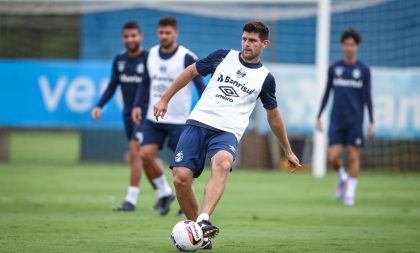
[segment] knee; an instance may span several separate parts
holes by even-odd
[[[228,176],[232,167],[232,163],[231,161],[226,159],[227,160],[222,160],[215,164],[215,165],[212,169],[212,178],[214,178],[220,182],[224,184],[226,183],[227,179]]]
[[[357,152],[351,152],[351,151],[348,153],[348,157],[349,163],[355,163],[359,161],[359,156]]]
[[[230,171],[232,167],[232,163],[231,161],[227,159],[224,159],[220,161],[215,164],[218,170],[224,173],[228,173]]]
[[[129,159],[132,160],[136,159],[136,158],[140,157],[139,151],[139,147],[137,145],[133,144],[132,143],[129,147],[128,156],[129,154]]]
[[[180,173],[175,173],[173,180],[173,181],[175,188],[179,189],[184,188],[190,188],[191,186],[191,181],[192,181],[190,176]]]
[[[152,158],[153,160],[153,154],[149,151],[146,149],[141,149],[140,152],[140,158],[145,162],[149,162]]]
[[[334,154],[330,154],[328,157],[328,159],[331,164],[335,164],[339,163],[340,159],[340,156]]]

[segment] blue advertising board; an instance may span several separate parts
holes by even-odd
[[[109,101],[105,108],[100,122],[94,122],[89,115],[109,81],[111,62],[105,61],[55,61],[1,60],[0,65],[0,79],[1,83],[0,104],[0,126],[13,127],[88,128],[122,128],[122,101],[119,88],[113,99]],[[413,138],[420,138],[420,81],[420,69],[396,69],[372,68],[372,76],[374,108],[374,113],[378,137]],[[296,65],[268,64],[268,67],[275,77],[277,85],[277,99],[290,135],[309,135],[313,132],[316,115],[319,109],[319,99],[316,95],[323,87],[319,87],[315,82],[315,70],[313,66]],[[266,120],[265,112],[259,102],[254,117],[251,121],[251,128],[256,128],[259,133],[268,133],[270,130]]]
[[[6,126],[29,127],[108,127],[113,128],[122,126],[121,119],[122,98],[119,89],[115,96],[107,105],[100,123],[91,121],[90,110],[94,107],[103,91],[107,86],[111,71],[111,62],[103,61],[30,61],[26,60],[16,61],[8,61],[2,60],[0,64],[1,82],[2,91],[0,97],[0,125]]]

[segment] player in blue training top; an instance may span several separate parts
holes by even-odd
[[[177,77],[173,84],[154,107],[154,117],[164,119],[171,109],[168,105],[175,94],[182,91],[183,87],[194,77],[200,74],[204,76],[211,74],[212,76],[201,98],[191,113],[176,149],[175,156],[171,164],[178,201],[188,219],[197,221],[201,228],[206,239],[205,244],[212,244],[209,239],[219,234],[219,229],[211,223],[209,217],[213,212],[224,191],[232,164],[236,157],[236,148],[249,122],[249,118],[254,108],[258,98],[260,98],[267,113],[267,119],[275,135],[279,138],[289,163],[292,168],[300,167],[299,161],[292,151],[288,139],[283,121],[277,105],[275,94],[275,80],[268,70],[260,61],[263,49],[269,46],[269,30],[263,22],[251,22],[244,25],[242,36],[242,51],[228,50],[217,50],[205,58],[190,66]],[[204,200],[199,213],[197,200],[192,189],[193,179],[200,176],[204,166],[206,155],[211,159],[211,177],[205,189]]]
[[[191,110],[193,85],[191,83],[188,88],[174,98],[173,102],[169,105],[172,111],[163,121],[157,122],[153,114],[153,106],[161,97],[166,91],[177,76],[187,67],[196,62],[196,56],[186,48],[177,44],[178,28],[176,19],[169,16],[160,18],[158,25],[158,34],[159,44],[151,48],[146,60],[146,72],[144,81],[140,87],[136,101],[136,106],[133,110],[133,121],[138,124],[140,120],[143,122],[142,131],[144,137],[141,143],[142,147],[140,153],[145,169],[158,189],[157,192],[159,199],[156,209],[163,215],[167,214],[171,203],[175,198],[170,187],[169,187],[162,169],[159,166],[150,166],[155,160],[158,150],[163,147],[165,140],[168,139],[168,145],[170,149],[175,150],[180,135],[184,128],[186,121]],[[201,76],[194,79],[194,82],[198,90],[200,95],[206,87]],[[146,117],[139,117],[146,111],[139,106],[148,100],[149,102],[149,107],[146,113]]]
[[[332,109],[330,117],[330,122],[328,134],[329,139],[328,158],[333,167],[337,172],[339,178],[339,182],[336,193],[336,198],[340,199],[344,198],[344,204],[348,206],[353,206],[360,167],[360,149],[364,143],[363,131],[362,129],[365,104],[367,106],[369,115],[368,138],[374,137],[375,130],[371,92],[371,76],[369,67],[357,59],[356,55],[361,38],[358,32],[354,28],[350,28],[341,35],[341,45],[343,53],[343,59],[336,62],[329,68],[327,85],[318,116],[316,127],[318,131],[323,131],[323,129],[320,118],[328,100],[330,92],[334,89],[334,96]],[[342,164],[341,157],[343,146],[347,146],[348,162],[349,169],[347,173]]]
[[[139,152],[140,146],[137,140],[136,131],[140,130],[140,126],[135,126],[131,119],[131,113],[136,95],[137,89],[144,77],[145,67],[144,63],[147,53],[140,44],[144,40],[139,26],[136,22],[130,21],[123,26],[122,33],[123,41],[126,48],[125,52],[116,56],[113,62],[111,79],[100,100],[92,112],[92,118],[95,120],[100,120],[103,106],[111,99],[115,92],[118,85],[121,85],[123,100],[124,104],[123,115],[126,136],[129,141],[130,180],[130,184],[128,190],[125,200],[121,205],[117,206],[117,210],[124,211],[134,211],[136,204],[139,191],[138,187],[141,177],[142,164]],[[147,103],[145,102],[141,105],[146,111]]]

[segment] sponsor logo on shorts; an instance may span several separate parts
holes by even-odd
[[[137,132],[135,136],[136,136],[137,139],[140,144],[143,142],[144,138],[144,136],[142,132]]]
[[[229,144],[229,149],[234,153],[236,153],[236,150],[234,146],[230,145]]]
[[[361,138],[357,138],[355,139],[355,143],[357,146],[361,146],[362,144],[362,139]]]
[[[180,151],[176,154],[175,158],[175,162],[181,162],[183,159],[184,158],[183,151]]]

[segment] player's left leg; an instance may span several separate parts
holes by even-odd
[[[215,155],[213,157],[211,161],[211,177],[205,188],[205,195],[202,207],[201,209],[202,213],[212,214],[218,202],[222,196],[226,186],[228,176],[232,167],[233,162],[233,158],[232,154],[226,151],[222,150]]]
[[[349,170],[349,178],[347,182],[347,187],[345,195],[345,205],[352,206],[355,204],[355,196],[356,188],[358,183],[358,179],[360,168],[360,148],[356,146],[350,145],[349,145],[347,149],[348,154]]]
[[[218,235],[219,229],[215,226],[211,224],[209,216],[213,213],[224,192],[229,174],[232,169],[233,161],[235,160],[236,156],[237,139],[233,134],[226,132],[218,132],[210,138],[208,145],[208,155],[211,159],[211,176],[206,186],[204,200],[201,209],[201,213],[197,219],[198,224],[201,226],[204,236],[212,238]]]
[[[200,214],[197,219],[198,224],[199,224],[203,231],[204,237],[208,237],[212,238],[218,235],[219,229],[215,226],[211,224],[209,215],[210,216],[215,209],[217,204],[221,198],[223,194],[226,187],[227,181],[233,162],[234,158],[232,154],[224,150],[221,150],[212,157],[211,162],[211,177],[207,184],[205,188],[205,193],[204,200],[202,205]]]

